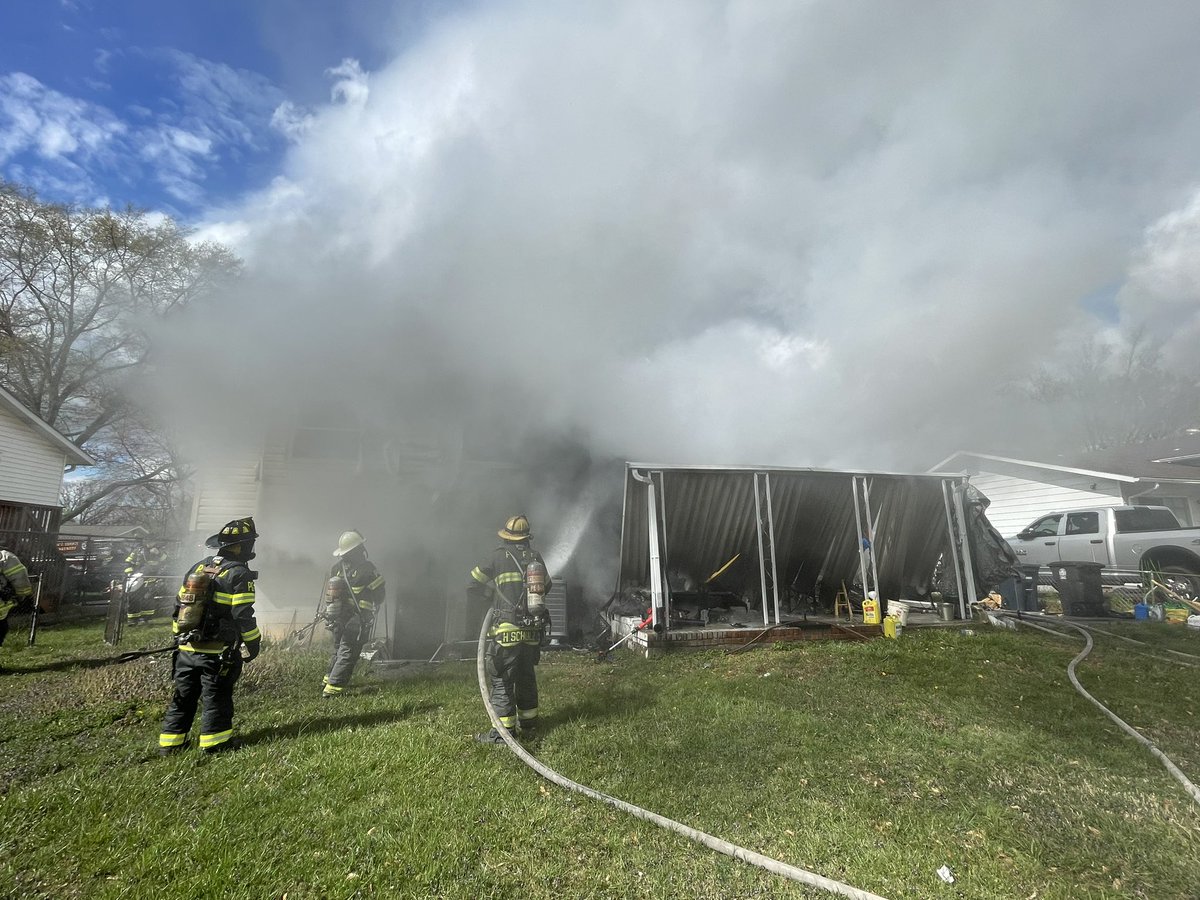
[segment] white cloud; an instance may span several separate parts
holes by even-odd
[[[284,101],[273,112],[270,120],[271,126],[281,133],[290,140],[297,140],[305,135],[311,127],[313,119],[312,115],[289,101]]]
[[[331,89],[331,95],[334,101],[356,106],[365,104],[369,95],[368,76],[362,69],[358,59],[346,58],[338,66],[327,69],[326,74],[334,78],[334,83]]]
[[[47,87],[31,76],[19,72],[0,76],[0,164],[24,152],[31,152],[48,161],[56,162],[70,156],[86,159],[104,153],[127,128],[106,109],[68,96]]]
[[[273,112],[284,99],[281,91],[268,79],[257,73],[232,67],[177,50],[163,50],[155,54],[166,60],[170,67],[170,78],[177,84],[173,96],[182,109],[181,115],[172,122],[194,132],[206,134],[213,144],[235,149],[264,147],[270,135],[269,126]]]
[[[109,177],[128,183],[149,179],[159,182],[175,200],[198,207],[206,200],[205,182],[216,165],[241,165],[248,156],[269,152],[279,139],[271,126],[273,113],[283,102],[282,93],[265,77],[170,49],[146,53],[130,49],[118,54],[98,50],[95,62],[99,71],[112,69],[121,55],[137,55],[165,69],[163,83],[169,85],[153,108],[133,103],[119,113],[104,106],[68,96],[21,72],[0,77],[0,162],[12,177],[19,171],[26,182],[59,198],[88,202],[98,193],[97,183]]]

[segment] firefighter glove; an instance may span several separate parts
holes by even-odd
[[[245,642],[244,646],[248,652],[244,660],[248,662],[253,660],[259,655],[261,648],[261,638]]]

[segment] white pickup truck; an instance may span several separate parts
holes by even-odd
[[[1096,562],[1120,572],[1156,571],[1166,585],[1189,599],[1200,599],[1200,528],[1183,528],[1169,508],[1157,506],[1119,506],[1107,508],[1074,510],[1052,513],[1036,520],[1008,541],[1021,565],[1052,566],[1060,562]]]

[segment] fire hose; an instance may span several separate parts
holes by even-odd
[[[137,659],[171,652],[177,649],[177,645],[174,642],[169,645],[157,648],[126,652],[114,657],[111,661],[118,664],[132,661]]]
[[[1091,634],[1087,629],[1071,622],[1055,623],[1074,629],[1084,636],[1085,642],[1083,650],[1072,659],[1067,668],[1068,678],[1077,691],[1098,708],[1122,730],[1148,749],[1164,766],[1167,770],[1185,789],[1196,803],[1200,805],[1200,789],[1176,766],[1172,760],[1151,741],[1119,717],[1086,690],[1079,681],[1075,672],[1077,664],[1089,655],[1094,646]],[[1030,622],[1027,617],[1020,618],[1009,615],[1009,617],[1038,630],[1061,637],[1066,636],[1050,628]]]
[[[479,637],[477,653],[477,675],[481,696],[493,727],[511,751],[524,763],[546,779],[562,787],[615,807],[635,817],[650,822],[709,848],[793,881],[856,900],[885,900],[880,896],[774,859],[731,843],[661,815],[634,805],[571,780],[546,766],[519,744],[500,721],[490,701],[485,670],[485,652],[493,613],[490,609],[484,619]]]

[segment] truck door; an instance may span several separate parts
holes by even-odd
[[[1046,566],[1059,561],[1058,542],[1059,525],[1064,514],[1059,513],[1043,517],[1030,525],[1009,542],[1021,565],[1031,565]]]
[[[1060,561],[1085,562],[1095,562],[1110,565],[1108,550],[1100,524],[1101,515],[1099,511],[1091,511],[1067,512],[1063,533],[1059,540],[1059,557]]]

